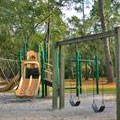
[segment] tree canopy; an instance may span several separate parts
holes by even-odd
[[[23,43],[29,43],[29,49],[33,49],[35,44],[39,44],[42,49],[47,32],[48,22],[50,22],[50,38],[51,42],[53,42],[61,40],[65,38],[84,36],[88,34],[98,33],[102,31],[101,25],[100,22],[100,18],[99,5],[98,0],[0,0],[0,53],[2,57],[10,57],[10,51],[11,53],[12,54],[17,55],[19,51],[23,47]],[[76,46],[67,46],[68,49],[66,51],[67,59],[69,59],[69,57],[74,57],[75,54],[74,54],[76,50],[79,50],[82,56],[87,57],[94,57],[97,53],[99,56],[100,61],[103,61],[103,65],[106,66],[104,53],[105,54],[103,42],[101,41],[93,43],[94,42],[88,42],[87,44],[81,43]],[[120,2],[116,0],[103,0],[104,6],[104,10],[105,20],[107,28],[107,30],[111,30],[112,29],[120,24]],[[73,7],[75,11],[81,15],[83,17],[81,17],[74,15],[72,17],[63,19],[65,11],[64,8],[68,8],[69,14],[71,14],[70,7]],[[110,46],[110,52],[112,57],[113,65],[114,68],[114,42],[112,37],[110,40],[109,38]],[[89,11],[86,15],[86,10]],[[73,54],[70,53],[72,52]]]

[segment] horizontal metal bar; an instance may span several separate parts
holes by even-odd
[[[102,33],[94,34],[82,37],[78,37],[69,39],[66,39],[62,41],[58,41],[56,44],[56,46],[66,45],[71,44],[73,44],[81,42],[87,42],[88,41],[101,39],[109,37],[115,36],[115,30],[110,30],[112,31],[108,31],[104,33]]]
[[[79,59],[80,62],[94,62],[94,60],[91,60]],[[76,60],[71,60],[71,62],[76,62]]]

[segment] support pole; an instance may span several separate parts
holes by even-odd
[[[21,78],[21,67],[22,57],[22,53],[23,52],[19,51],[19,78]]]
[[[53,93],[52,102],[52,106],[54,110],[57,109],[58,109],[58,93],[57,80],[57,55],[58,47],[57,49],[56,44],[53,44],[52,49],[52,55],[53,61],[52,59],[53,63]]]
[[[116,101],[117,115],[117,120],[120,120],[120,28],[118,27],[116,28],[115,29],[116,35],[115,36],[116,40],[115,47],[115,55],[116,59],[115,57],[116,61],[116,79],[117,77],[116,82],[117,89],[116,96],[117,96]]]
[[[37,59],[40,63],[40,55],[39,51],[40,53],[39,46],[40,45],[36,45],[35,48],[36,53],[37,51]]]
[[[65,99],[64,101],[65,97],[65,93],[64,95],[65,92],[64,90],[65,88],[64,80],[65,78],[64,72],[65,74],[64,67],[64,53],[65,55],[64,51],[64,47],[59,46],[61,47],[59,47],[60,61],[60,96],[59,109],[63,109],[65,105]]]
[[[99,57],[95,56],[95,71],[96,83],[96,91],[98,95],[99,93],[99,67],[98,58]]]
[[[76,96],[80,95],[79,94],[79,54],[80,53],[76,52]]]
[[[44,57],[46,63],[47,61],[47,43],[45,41],[44,46]]]
[[[79,61],[79,78],[80,90],[79,89],[81,95],[82,93],[82,63],[83,62]],[[81,56],[79,54],[79,60],[81,60]]]
[[[45,92],[44,87],[44,62],[43,51],[41,51],[41,76],[42,88],[42,97],[43,99],[45,95],[44,92]]]
[[[57,54],[57,82],[58,92],[58,96],[60,96],[60,51],[58,51]]]
[[[27,48],[26,43],[24,43],[23,52],[24,60],[27,60]]]

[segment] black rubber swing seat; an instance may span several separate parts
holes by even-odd
[[[70,102],[71,106],[76,107],[80,105],[80,101],[79,100],[75,102],[71,99],[70,101],[69,99],[69,104]]]
[[[98,108],[95,102],[93,102],[92,107],[94,111],[94,112],[98,113],[99,112],[103,112],[105,108],[105,105],[103,104],[99,107],[101,108]]]

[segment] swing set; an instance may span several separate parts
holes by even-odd
[[[79,86],[78,85],[77,83],[75,88],[76,90],[76,92],[77,100],[75,101],[72,94],[73,94],[72,91],[72,89],[70,89],[70,98],[69,102],[72,107],[76,107],[80,105],[81,101],[80,103],[79,91],[77,90]],[[71,85],[72,86],[73,72],[73,68],[72,71],[72,76],[71,74],[72,78],[71,80],[70,78],[70,87]],[[77,82],[77,79],[76,80]],[[73,87],[71,87],[71,88],[72,88]]]
[[[115,66],[116,80],[117,88],[116,96],[117,101],[116,99],[117,106],[116,104],[117,110],[116,114],[117,116],[117,120],[119,120],[120,118],[120,83],[120,64],[120,27],[117,27],[109,31],[103,32],[105,33],[92,34],[92,36],[89,32],[89,35],[85,36],[79,37],[68,39],[63,40],[52,44],[52,48],[53,68],[53,96],[52,103],[53,109],[63,109],[65,106],[65,90],[64,92],[65,86],[65,76],[64,67],[65,69],[64,62],[65,55],[64,46],[66,45],[75,44],[84,42],[84,43],[89,41],[93,42],[102,40],[102,42],[104,38],[108,38],[112,37],[116,38],[114,39],[115,47]],[[60,60],[59,65],[59,71],[60,75],[59,78],[60,84],[58,88],[57,83],[58,78],[57,73],[57,54],[58,50],[60,54],[59,56]],[[59,88],[60,96],[59,96],[57,92]],[[58,100],[59,97],[59,102]]]
[[[95,59],[91,60],[86,59],[82,59],[79,53],[80,52],[76,52],[76,92],[77,100],[75,101],[72,94],[72,87],[71,87],[70,92],[70,98],[69,102],[72,107],[76,107],[80,105],[81,101],[80,103],[80,98],[79,94],[82,94],[82,64],[83,62],[88,64],[91,63],[91,70],[92,68],[91,72],[93,80],[93,100],[92,107],[94,111],[94,112],[98,113],[99,112],[103,112],[105,108],[104,99],[104,93],[103,84],[103,80],[102,83],[102,104],[99,109],[96,103],[95,96],[95,82],[96,84],[96,93],[99,94],[99,69],[98,58],[99,57],[95,56]],[[70,78],[70,86],[73,86],[72,85],[72,81]],[[72,71],[72,80],[73,78],[73,69]]]
[[[104,94],[103,83],[103,79],[102,82],[102,103],[99,109],[96,103],[95,96],[95,83],[94,70],[94,66],[92,67],[92,71],[93,83],[93,100],[92,107],[95,113],[96,111],[96,113],[103,112],[105,109],[104,98]],[[103,75],[103,74],[102,73],[102,75]]]

